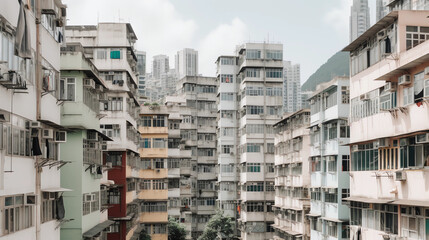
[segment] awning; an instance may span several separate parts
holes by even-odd
[[[89,230],[87,232],[83,233],[83,237],[88,238],[92,238],[105,229],[111,225],[115,223],[116,222],[109,220],[107,220],[95,226]]]
[[[344,221],[337,219],[333,218],[321,217],[320,219],[327,221],[340,223],[344,222]]]
[[[60,187],[51,187],[53,188],[48,188],[40,190],[43,192],[68,192],[73,191],[73,190]]]
[[[395,200],[393,199],[377,198],[379,199],[371,198],[362,197],[350,196],[352,197],[344,198],[342,199],[348,201],[360,202],[369,203],[384,204],[389,203]]]
[[[113,219],[113,220],[124,221],[128,221],[132,219],[134,215],[134,213],[132,213],[124,217],[114,218]]]
[[[115,183],[113,180],[101,179],[100,182],[101,185],[110,186],[110,185],[114,185]]]
[[[413,200],[401,199],[403,200],[396,200],[390,203],[391,204],[395,204],[409,206],[414,206],[429,207],[429,201],[425,201]]]
[[[311,217],[318,217],[322,215],[318,213],[309,213],[307,214],[306,215],[306,216]]]

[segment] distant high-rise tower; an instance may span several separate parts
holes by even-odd
[[[160,78],[161,74],[170,72],[169,71],[169,57],[165,55],[157,55],[153,57],[152,73],[153,77],[153,78],[158,79]]]
[[[183,78],[185,76],[197,76],[198,74],[198,51],[197,51],[193,49],[185,48],[185,49],[178,51],[176,56],[175,57],[175,68],[179,79]]]
[[[363,33],[370,27],[370,15],[368,3],[368,0],[353,0],[353,4],[351,8],[350,23],[350,41],[354,40]]]
[[[377,22],[387,14],[387,1],[385,0],[376,0],[376,22]]]
[[[138,76],[138,93],[139,97],[141,97],[145,96],[145,84],[146,66],[146,52],[140,51],[139,50],[136,54],[137,58],[137,71],[139,75]]]
[[[284,69],[283,70],[283,112],[295,112],[301,108],[301,95],[300,72],[300,64],[294,64],[290,61],[284,61],[283,64]]]

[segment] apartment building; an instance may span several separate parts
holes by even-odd
[[[187,76],[178,81],[177,88],[177,96],[175,100],[178,106],[182,106],[180,111],[181,121],[179,128],[184,150],[191,150],[191,156],[190,165],[192,169],[191,175],[184,186],[190,186],[190,193],[187,197],[183,196],[181,200],[184,207],[183,212],[184,219],[182,220],[190,234],[192,239],[196,239],[203,231],[207,222],[215,212],[216,194],[215,186],[217,179],[216,168],[217,162],[216,139],[216,111],[217,113],[216,98],[217,89],[216,82],[216,78],[211,77],[193,76]]]
[[[349,196],[349,163],[350,159],[349,148],[346,144],[349,144],[349,129],[347,120],[349,112],[349,78],[343,77],[337,77],[326,83],[319,84],[313,94],[309,99],[311,112],[310,127],[310,132],[311,146],[310,150],[311,176],[311,198],[310,202],[311,206],[311,211],[307,215],[311,222],[311,239],[348,239],[349,206],[342,199]]]
[[[368,3],[368,0],[353,0],[353,3],[351,7],[350,16],[350,29],[349,27],[350,35],[350,42],[354,40],[363,33],[370,27],[370,11]]]
[[[425,185],[428,178],[427,171],[429,152],[428,117],[429,75],[428,36],[429,25],[427,21],[428,11],[414,11],[403,10],[390,12],[358,38],[343,49],[350,52],[351,66],[350,95],[351,99],[350,124],[351,169],[350,176],[350,196],[346,200],[350,202],[351,215],[350,220],[351,237],[359,235],[364,239],[429,239],[428,197],[429,193]]]
[[[274,211],[274,239],[278,240],[293,239],[305,240],[310,239],[310,221],[306,216],[310,211],[310,183],[311,183],[309,154],[310,150],[310,109],[303,109],[287,115],[274,126],[276,134],[275,139],[275,185],[276,189]]]
[[[270,226],[274,223],[274,216],[272,210],[274,203],[274,136],[273,125],[279,121],[281,117],[283,101],[282,95],[283,91],[283,44],[247,43],[237,47],[236,56],[220,56],[217,61],[218,100],[219,104],[218,113],[218,128],[220,139],[218,146],[219,157],[218,162],[220,168],[219,175],[221,185],[219,204],[220,209],[228,210],[229,214],[237,217],[237,229],[243,239],[267,239],[272,238],[274,229]],[[234,185],[236,180],[239,185]]]
[[[105,91],[107,90],[104,80],[100,78],[99,73],[84,50],[80,43],[69,43],[61,48],[61,73],[60,82],[61,120],[61,125],[69,130],[62,140],[67,142],[61,144],[61,159],[70,163],[61,168],[61,187],[74,190],[63,193],[65,209],[68,209],[64,218],[74,220],[61,225],[61,239],[107,239],[107,230],[115,221],[108,220],[107,209],[109,205],[107,194],[109,186],[116,186],[107,180],[107,174],[108,166],[104,165],[104,152],[107,142],[112,140],[100,132],[100,104],[107,100]]]
[[[153,57],[152,66],[152,74],[155,79],[160,79],[161,75],[161,74],[168,73],[170,69],[169,62],[169,57],[165,55],[157,55]]]
[[[169,194],[168,167],[168,112],[165,106],[141,106],[139,130],[141,134],[140,148],[139,149],[142,169],[140,172],[140,188],[139,199],[142,200],[141,207],[142,213],[140,219],[140,224],[144,226],[145,231],[150,235],[152,240],[165,240],[168,238],[167,231],[168,216],[167,205]]]
[[[238,147],[239,137],[238,133],[239,127],[238,109],[239,109],[237,94],[239,91],[240,84],[237,80],[238,65],[236,56],[221,56],[216,60],[217,68],[217,80],[218,87],[217,91],[218,97],[217,139],[218,159],[217,163],[218,173],[218,181],[217,208],[223,211],[224,215],[232,217],[236,221],[238,218],[238,208],[239,191],[238,187],[239,177]],[[236,236],[239,234],[239,230],[234,228]]]
[[[136,52],[137,62],[138,82],[138,94],[139,102],[142,103],[146,98],[146,89],[145,91],[146,83],[146,52],[142,51],[138,51]]]
[[[61,125],[59,85],[60,67],[60,47],[63,41],[66,6],[60,1],[45,1],[36,8],[34,2],[24,2],[8,0],[1,3],[0,14],[0,181],[0,206],[1,210],[0,225],[0,239],[41,239],[56,240],[60,238],[60,226],[68,220],[63,216],[68,209],[64,209],[62,193],[69,190],[60,187],[60,169],[68,162],[61,159],[60,150],[60,142],[64,141],[65,130]]]
[[[140,176],[139,161],[139,155],[137,147],[140,135],[137,130],[137,121],[140,110],[137,98],[137,60],[134,48],[134,44],[137,38],[131,25],[127,23],[100,23],[95,26],[66,26],[66,34],[67,42],[78,42],[84,47],[84,51],[91,55],[94,66],[98,69],[100,76],[105,82],[107,89],[107,101],[100,105],[100,131],[114,140],[107,143],[106,165],[114,167],[108,173],[108,179],[113,181],[119,186],[108,190],[108,201],[111,206],[108,210],[109,219],[115,221],[108,234],[108,239],[129,239],[137,236],[142,229],[139,225],[140,211],[138,195],[137,180]]]

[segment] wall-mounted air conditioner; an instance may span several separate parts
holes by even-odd
[[[420,134],[415,136],[415,139],[416,143],[428,143],[429,141],[429,133],[424,133],[426,134]]]
[[[411,76],[409,74],[405,74],[399,77],[398,78],[398,84],[401,85],[407,85],[411,83]]]
[[[93,79],[89,78],[85,78],[84,80],[83,78],[83,85],[85,88],[94,89],[95,89],[95,81]]]
[[[395,181],[406,181],[406,172],[401,170],[400,171],[396,171],[395,174]]]
[[[54,133],[53,129],[43,129],[42,132],[42,138],[47,139],[53,139],[54,135]]]
[[[381,147],[388,147],[390,146],[390,142],[388,138],[380,138],[382,139],[378,139],[378,146]]]

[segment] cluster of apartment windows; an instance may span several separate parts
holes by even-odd
[[[212,101],[198,101],[196,105],[197,109],[198,110],[202,111],[206,110],[210,111],[218,109],[217,108],[216,102]]]
[[[244,131],[242,131],[242,134],[263,134],[265,130],[266,135],[267,134],[274,134],[274,129],[272,125],[256,124],[246,124],[244,128]]]
[[[3,222],[4,229],[4,233],[7,234],[19,231],[34,226],[33,217],[34,213],[33,210],[33,206],[35,203],[35,197],[30,199],[33,201],[29,201],[28,196],[22,195],[17,195],[13,196],[8,196],[4,197],[4,219],[3,217],[4,223]],[[27,199],[26,203],[24,202],[26,197]],[[44,210],[46,210],[42,208],[42,215]],[[51,213],[49,214],[55,214],[55,212]]]
[[[265,185],[264,182],[246,182],[246,184],[242,185],[242,189],[243,191],[252,192],[263,192],[264,190],[264,184],[265,186],[265,191],[268,192],[274,192],[275,190],[274,186],[274,182],[265,182]]]
[[[83,149],[83,163],[92,164],[102,165],[102,151],[100,148],[99,142],[85,139],[83,139],[83,145],[82,143]]]
[[[103,134],[109,137],[119,138],[120,136],[120,125],[118,124],[101,124],[100,126],[100,130],[101,130]]]
[[[121,192],[119,188],[110,188],[108,191],[108,202],[111,204],[120,204],[121,196]]]
[[[266,96],[282,96],[283,94],[283,89],[278,87],[265,87],[259,86],[246,86],[244,91],[243,95],[245,94],[247,96],[264,96],[264,91]]]
[[[221,93],[220,96],[220,100],[223,101],[234,101],[236,97],[235,93]]]
[[[261,59],[261,50],[251,49],[247,49],[246,52],[246,58],[249,59]]]
[[[215,171],[215,165],[203,164],[205,165],[198,165],[197,170],[197,172],[202,173],[214,173]]]
[[[0,30],[0,62],[6,62],[7,66],[9,70],[16,70],[27,83],[33,83],[35,69],[32,59],[24,59],[19,57],[14,54],[14,40],[11,34],[4,32]]]
[[[290,209],[278,209],[280,210],[275,210],[274,213],[277,216],[281,219],[286,220],[289,222],[302,222],[303,216],[303,211]]]
[[[234,80],[233,75],[229,74],[222,74],[220,75],[221,83],[231,83],[235,82],[233,80],[233,78]]]
[[[338,168],[337,169],[338,163],[337,164],[338,158],[338,156],[327,156],[319,157],[321,156],[310,157],[311,167],[311,172],[325,172],[332,173],[337,172]],[[348,155],[338,155],[341,156],[341,171],[349,171],[349,162],[350,156]]]
[[[294,198],[309,198],[308,194],[308,190],[307,188],[297,187],[291,187],[293,188],[287,187],[277,187],[276,190],[276,195],[285,197]]]
[[[302,163],[295,163],[293,164],[286,164],[286,166],[284,167],[280,167],[280,164],[279,167],[275,170],[277,170],[276,176],[278,177],[297,176],[301,175],[302,173]]]
[[[108,52],[110,55],[110,59],[121,59],[122,57],[122,49],[118,48],[104,49],[100,49],[100,48],[96,50],[96,53],[97,59],[108,59]]]
[[[214,186],[214,182],[209,180],[199,180],[197,184],[198,190],[208,190],[213,191],[215,189]]]
[[[18,125],[13,125],[2,123],[0,123],[0,149],[6,149],[6,155],[27,156],[32,156],[31,149],[31,144],[32,144],[30,136],[30,131],[28,126],[29,122],[19,118]],[[44,147],[45,141],[41,143],[42,151],[44,151]],[[55,143],[48,141],[52,145]],[[52,153],[52,158],[55,155]]]
[[[197,205],[200,206],[215,206],[216,199],[214,198],[198,198],[197,201]]]
[[[141,211],[144,212],[167,212],[167,202],[143,202],[141,206]]]
[[[224,154],[229,154],[234,153],[233,148],[234,150],[234,145],[221,145],[221,153]]]
[[[165,167],[165,163],[167,159],[155,158],[157,159],[141,159],[141,168],[144,169],[164,169]],[[168,165],[171,166],[172,166],[174,162],[174,166],[178,165],[179,161],[173,162],[168,161]],[[168,159],[169,160],[174,160],[172,159]],[[180,159],[175,159],[178,160]]]
[[[221,126],[220,131],[221,136],[225,136],[232,137],[235,135],[235,128],[222,127]]]
[[[252,229],[252,233],[259,233],[270,232],[274,232],[274,228],[271,226],[275,223],[271,222],[257,222],[247,221],[245,225],[245,229]]]
[[[247,213],[248,212],[273,212],[272,207],[274,204],[274,202],[258,202],[256,201],[254,202],[249,201],[244,204],[243,209],[245,209]]]
[[[82,200],[83,208],[83,215],[86,215],[96,211],[100,210],[100,192],[96,191],[98,192],[95,192],[83,194],[83,202]]]
[[[281,69],[271,69],[267,68],[265,71],[265,74],[266,78],[282,78],[283,76],[283,70]]]
[[[219,186],[219,190],[222,191],[234,191],[236,190],[236,186],[234,182],[220,182]]]
[[[429,225],[428,227],[429,221],[429,209],[425,209],[421,207],[411,207],[401,206],[401,227],[400,231],[403,237],[408,237],[412,239],[428,239],[429,235]]]
[[[216,149],[208,148],[198,148],[198,156],[205,157],[211,157],[215,156]]]
[[[216,93],[217,88],[215,87],[217,86],[205,85],[200,85],[189,83],[185,83],[183,88],[183,92],[190,92],[207,93]]]
[[[266,50],[266,59],[281,60],[283,59],[283,51],[279,50]]]
[[[235,58],[222,58],[220,59],[221,65],[235,65],[236,63]]]
[[[144,127],[166,127],[167,125],[166,126],[167,121],[165,116],[142,116],[140,121],[140,125]]]
[[[283,121],[276,125],[276,133],[281,133],[287,130],[293,130],[301,127],[309,123],[310,123],[311,116],[310,118],[310,112],[305,112],[305,113],[294,116]]]
[[[153,180],[144,180],[140,182],[140,189],[145,190],[164,190],[168,189],[168,183],[163,179],[155,179]]]
[[[394,23],[389,26],[378,33],[368,40],[361,44],[361,46],[351,53],[351,74],[352,76],[364,70],[385,58],[391,54],[396,52],[397,38],[396,34],[397,32],[397,25],[398,24]]]
[[[100,76],[106,80],[107,81],[112,81],[113,84],[119,84],[119,85],[124,83],[123,78],[124,80],[124,76],[123,72],[114,71],[116,72],[110,71],[112,72],[100,72]]]
[[[398,205],[378,204],[373,204],[358,202],[350,202],[350,225],[358,225],[369,228],[394,234],[398,234]]]
[[[235,111],[231,110],[221,110],[220,112],[221,118],[232,119],[234,116]]]
[[[61,100],[74,101],[75,101],[76,91],[76,79],[74,78],[69,78],[61,78],[60,81],[60,91],[59,96]]]
[[[100,103],[101,109],[101,110],[106,111],[122,111],[123,109],[123,98],[121,97],[109,97],[107,102],[103,103]]]
[[[143,148],[167,148],[168,139],[166,138],[142,138],[140,143],[140,147]]]
[[[423,42],[424,42],[429,39],[429,27],[417,26],[406,26],[406,49],[408,50],[415,47]]]
[[[279,142],[275,147],[275,152],[278,154],[283,154],[292,153],[298,151],[300,151],[302,148],[303,141],[302,137],[296,137],[296,138],[288,140],[284,142]]]

